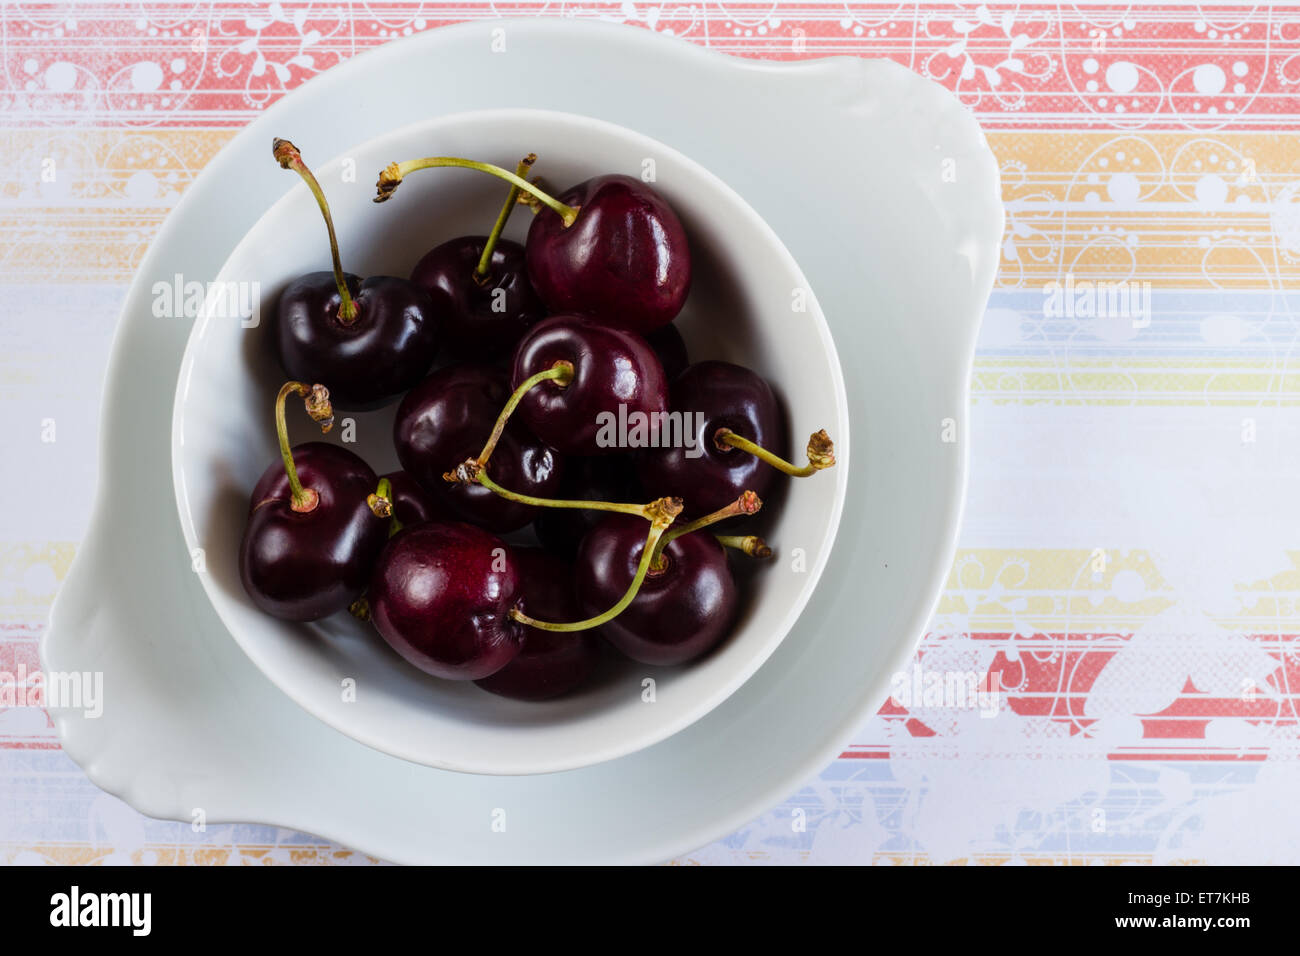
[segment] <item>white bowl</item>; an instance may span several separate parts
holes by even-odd
[[[695,285],[678,323],[693,359],[720,358],[752,367],[771,381],[786,406],[793,450],[815,429],[825,427],[835,440],[839,466],[769,497],[760,526],[778,555],[748,583],[739,623],[723,646],[702,660],[678,668],[652,668],[630,662],[604,670],[590,686],[558,700],[531,704],[498,697],[469,683],[435,680],[403,662],[374,631],[342,614],[310,626],[284,623],[258,612],[239,584],[237,556],[250,489],[276,455],[271,402],[283,378],[268,337],[276,295],[297,274],[329,267],[325,233],[315,202],[301,183],[262,216],[227,260],[215,282],[258,283],[261,321],[252,329],[234,318],[200,315],[185,350],[173,409],[173,476],[182,529],[192,554],[202,548],[203,584],[211,603],[248,656],[286,695],[327,724],[373,748],[424,765],[473,773],[530,774],[578,768],[637,751],[677,732],[710,711],[754,673],[786,636],[816,587],[834,539],[846,492],[849,448],[848,410],[841,370],[827,324],[799,268],[771,228],[719,178],[660,142],[613,124],[570,114],[533,110],[493,110],[457,114],[419,122],[356,147],[329,162],[307,155],[330,201],[346,270],[362,275],[406,275],[424,251],[452,236],[486,233],[504,193],[500,181],[474,171],[443,169],[412,174],[388,204],[372,204],[374,175],[389,162],[426,155],[463,155],[511,168],[526,151],[539,154],[536,175],[559,188],[608,171],[640,176],[652,160],[656,186],[682,218],[692,242]],[[394,407],[355,416],[355,449],[381,474],[398,466],[391,441]],[[293,442],[320,438],[303,415],[290,415]],[[275,166],[268,141],[265,164],[244,176],[293,176]],[[529,216],[515,214],[506,235],[522,240]],[[652,702],[644,692],[646,677],[656,681]],[[348,679],[355,682],[355,700],[343,690]]]

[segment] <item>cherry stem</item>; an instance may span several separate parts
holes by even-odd
[[[741,536],[715,535],[715,538],[723,547],[741,551],[748,556],[756,558],[770,558],[774,552],[761,537],[754,535]]]
[[[333,423],[333,412],[328,390],[321,384],[309,385],[294,380],[284,384],[279,391],[275,404],[275,418],[278,442],[291,490],[291,510],[303,513],[313,511],[320,498],[315,490],[302,487],[289,443],[285,413],[285,401],[290,394],[304,397],[304,406],[309,416],[320,424],[322,433],[329,433]]]
[[[573,225],[578,214],[578,209],[560,202],[520,176],[496,165],[456,157],[429,157],[400,163],[392,163],[381,171],[377,184],[376,202],[384,202],[391,196],[407,174],[421,169],[447,167],[470,168],[497,176],[535,197],[560,216],[565,227]]]
[[[833,466],[835,462],[833,443],[825,430],[818,431],[810,437],[806,450],[808,464],[802,467],[796,466],[747,439],[723,427],[714,434],[715,443],[739,449],[755,456],[766,463],[790,476],[797,477],[807,477],[819,471]]]
[[[331,251],[333,273],[341,299],[337,318],[346,325],[355,321],[359,310],[348,289],[341,262],[335,230],[330,209],[322,189],[314,175],[304,162],[298,149],[288,140],[275,138],[273,142],[273,155],[282,168],[293,170],[303,179],[315,198],[326,223]]]
[[[665,564],[662,554],[664,547],[677,538],[697,531],[731,517],[756,513],[762,506],[762,501],[754,491],[746,490],[734,501],[720,509],[674,529],[662,537],[656,546],[652,561],[652,570],[658,572],[664,569]]]
[[[559,360],[549,368],[533,375],[523,381],[510,396],[498,417],[480,455],[475,459],[480,467],[485,467],[503,433],[508,421],[524,396],[534,387],[543,381],[554,380],[559,388],[565,388],[573,381],[574,367],[568,360]]]
[[[491,259],[498,241],[513,210],[517,204],[521,189],[513,184],[491,232],[487,238],[482,254],[474,272],[475,278],[481,282],[489,277]],[[515,174],[521,178],[525,178],[532,165],[536,162],[536,154],[530,153],[517,166]]]
[[[377,491],[367,496],[367,504],[376,517],[383,518],[391,518],[393,514],[391,483],[387,477],[379,480]]]
[[[504,498],[522,504],[537,507],[606,511],[634,515],[654,522],[661,514],[669,512],[675,517],[682,510],[681,498],[661,498],[645,504],[608,502],[592,500],[547,499],[513,492],[499,485],[487,475],[486,471],[471,458],[458,467],[457,471],[444,474],[444,479],[453,483],[478,483]]]
[[[619,615],[633,602],[649,572],[653,554],[675,515],[667,514],[653,519],[634,578],[621,599],[606,611],[595,617],[580,621],[565,623],[555,623],[536,620],[516,608],[510,611],[510,616],[520,623],[543,630],[555,632],[570,632],[586,630],[601,626]]]

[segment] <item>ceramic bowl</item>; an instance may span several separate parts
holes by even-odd
[[[237,554],[253,483],[276,456],[272,401],[284,377],[275,359],[271,331],[278,292],[296,275],[329,267],[324,225],[306,186],[299,184],[263,215],[225,261],[214,287],[243,290],[256,310],[203,309],[184,353],[173,409],[172,464],[181,527],[210,602],[240,646],[273,684],[317,718],[370,747],[427,766],[485,774],[534,774],[578,768],[629,754],[666,738],[707,714],[752,675],[784,639],[817,586],[837,529],[846,492],[850,434],[843,377],[829,329],[805,277],[776,234],[723,180],[664,144],[609,122],[538,109],[465,112],[422,121],[356,146],[330,161],[307,155],[331,203],[345,269],[358,275],[406,275],[424,251],[451,237],[488,232],[505,189],[495,178],[471,170],[441,169],[412,174],[387,204],[373,205],[375,174],[391,161],[427,155],[462,155],[512,168],[527,151],[540,155],[534,174],[558,189],[611,171],[650,178],[681,217],[691,240],[694,269],[693,291],[678,323],[693,359],[720,358],[754,368],[771,382],[785,405],[795,455],[810,432],[825,427],[835,440],[839,466],[805,481],[789,482],[766,502],[760,526],[778,556],[748,579],[740,616],[729,639],[708,657],[677,668],[653,668],[627,661],[606,663],[589,686],[558,700],[536,703],[504,699],[468,683],[435,679],[406,664],[374,631],[344,613],[310,625],[284,623],[260,613],[244,593],[237,571]],[[342,415],[330,440],[356,439],[349,446],[381,473],[398,467],[390,436],[395,405],[376,412]],[[291,415],[292,442],[320,439],[306,416]],[[268,141],[264,166],[242,171],[245,176],[293,176],[275,166]],[[529,215],[520,210],[505,234],[522,242]]]

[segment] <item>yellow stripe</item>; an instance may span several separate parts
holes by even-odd
[[[191,865],[202,866],[291,864],[302,865],[356,864],[360,862],[374,864],[382,861],[361,853],[327,844],[313,845],[275,846],[251,844],[211,847],[177,844],[152,844],[128,850],[119,850],[99,844],[69,843],[35,843],[27,846],[0,846],[0,864],[11,865],[20,863],[74,866],[101,865],[120,855],[135,865]]]
[[[1179,406],[1256,407],[1262,404],[1292,406],[1300,404],[1300,368],[1285,360],[1228,358],[1196,359],[1179,356],[1168,359],[1141,359],[1126,356],[1102,359],[1081,359],[1069,356],[1070,347],[1064,346],[1060,356],[1045,358],[977,356],[972,381],[972,402],[990,401],[994,404],[1054,404],[1076,406]]]
[[[1275,133],[1039,133],[992,133],[988,139],[1000,163],[1010,245],[998,278],[999,287],[1036,289],[1068,272],[1085,279],[1141,278],[1165,288],[1218,288],[1275,289],[1294,284],[1300,273],[1300,239],[1280,229],[1275,214],[1294,200],[1295,169],[1300,168],[1300,137]]]
[[[128,282],[162,220],[217,151],[235,135],[235,130],[93,131],[8,130],[0,134],[5,161],[0,228],[0,283]]]
[[[988,138],[1001,166],[1010,240],[998,281],[1001,288],[1037,289],[1068,270],[1081,279],[1144,277],[1163,287],[1276,289],[1300,280],[1300,249],[1283,250],[1271,208],[1284,205],[1283,192],[1300,166],[1300,137],[1269,133],[1142,133],[992,132]],[[0,215],[0,282],[128,281],[163,218],[195,176],[236,130],[184,130],[4,131],[0,136],[6,159]],[[1207,209],[1198,204],[1197,194],[1213,195],[1218,187],[1201,183],[1207,175],[1222,178],[1227,209]],[[1135,183],[1140,201],[1124,199]]]

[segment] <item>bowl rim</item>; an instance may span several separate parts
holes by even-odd
[[[842,517],[850,472],[851,423],[841,361],[816,293],[796,260],[770,225],[747,201],[711,170],[668,144],[619,124],[577,113],[537,108],[497,107],[438,114],[395,127],[378,136],[351,145],[312,167],[318,175],[357,153],[410,135],[414,131],[467,122],[493,121],[506,125],[521,120],[574,124],[603,135],[636,142],[691,171],[708,188],[730,203],[762,243],[776,252],[806,295],[806,309],[830,369],[837,423],[835,481],[828,528],[807,571],[806,582],[795,601],[751,653],[705,696],[674,719],[652,724],[629,743],[585,749],[581,757],[542,761],[533,756],[520,757],[504,767],[436,757],[400,738],[378,736],[338,718],[338,709],[323,709],[301,683],[289,680],[255,638],[244,634],[225,603],[229,600],[209,574],[197,575],[210,605],[243,652],[277,689],[317,720],[372,749],[418,765],[465,773],[492,776],[523,776],[575,770],[618,759],[666,740],[710,713],[760,669],[794,628],[816,590],[834,548]],[[200,541],[187,499],[181,437],[185,394],[195,370],[198,340],[212,317],[201,309],[187,337],[173,396],[170,446],[174,499],[187,549],[192,553]],[[261,225],[308,192],[306,184],[299,180],[262,213],[224,258],[213,282],[221,282],[229,265]]]

